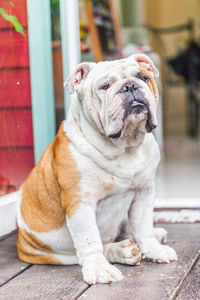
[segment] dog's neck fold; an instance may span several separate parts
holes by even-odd
[[[121,156],[127,151],[131,152],[131,150],[135,151],[139,148],[143,141],[145,135],[138,135],[138,140],[136,136],[135,144],[127,148],[123,138],[119,138],[113,142],[112,142],[110,138],[106,137],[104,133],[99,131],[99,130],[92,120],[88,120],[84,114],[83,109],[80,108],[81,104],[78,99],[74,99],[74,100],[70,105],[67,118],[67,135],[73,144],[78,148],[80,152],[88,145],[93,146],[94,150],[99,152],[99,154],[110,160],[116,159],[117,157]],[[81,136],[81,141],[79,140]]]

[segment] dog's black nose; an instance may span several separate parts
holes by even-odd
[[[139,87],[138,88],[137,84],[133,83],[135,84],[127,85],[126,85],[122,88],[122,92],[132,92],[136,91]]]
[[[134,89],[134,91],[138,89],[138,86],[135,84],[134,83],[131,87],[133,91]]]

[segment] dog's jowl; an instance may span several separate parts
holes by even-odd
[[[71,103],[67,118],[62,124],[55,139],[48,147],[40,160],[21,187],[17,219],[18,225],[18,233],[17,244],[19,258],[26,262],[36,264],[75,264],[79,263],[82,267],[83,279],[89,284],[123,281],[124,277],[118,269],[108,262],[116,262],[131,265],[139,264],[142,256],[157,262],[168,263],[177,259],[175,251],[166,245],[160,244],[166,237],[166,231],[161,228],[154,229],[153,222],[154,184],[155,176],[160,157],[159,150],[152,131],[157,126],[156,113],[158,102],[158,92],[155,79],[158,75],[157,70],[150,59],[146,56],[138,54],[120,60],[96,63],[83,63],[77,66],[74,72],[65,82],[65,86],[68,91],[77,94]]]

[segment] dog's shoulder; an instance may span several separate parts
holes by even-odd
[[[62,123],[54,141],[47,147],[40,160],[33,169],[21,187],[22,194],[21,209],[21,213],[24,220],[30,228],[36,231],[46,231],[59,228],[64,224],[66,215],[71,216],[80,202],[80,195],[78,186],[81,176],[70,149],[70,143],[63,129],[63,125]],[[46,224],[46,228],[44,228],[44,224]],[[44,223],[44,218],[46,219]]]

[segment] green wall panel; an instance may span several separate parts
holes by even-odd
[[[53,83],[52,62],[51,30],[50,0],[27,0],[28,8],[28,23],[29,45],[30,64],[31,82],[32,108],[34,141],[34,146],[35,162],[38,162],[44,150],[55,137],[55,120],[54,97]]]

